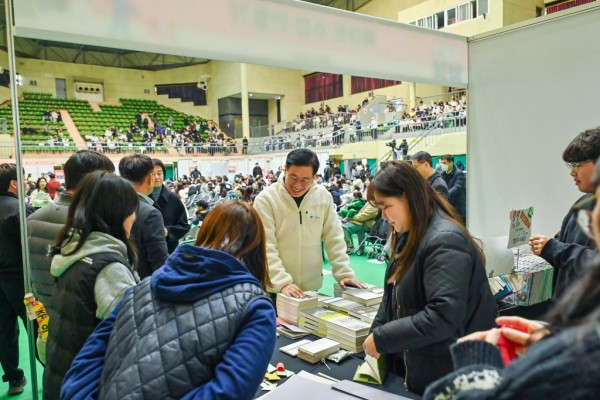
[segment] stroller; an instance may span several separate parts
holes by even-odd
[[[388,258],[385,247],[389,234],[390,227],[389,222],[383,219],[381,209],[377,216],[376,221],[364,239],[359,245],[356,255],[362,255],[366,252],[367,258],[376,258],[378,261],[383,262]]]

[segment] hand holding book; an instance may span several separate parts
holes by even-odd
[[[377,350],[376,347],[373,334],[370,334],[367,338],[363,344],[363,348],[366,354],[378,360],[381,355]]]

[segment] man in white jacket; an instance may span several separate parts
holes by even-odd
[[[254,205],[260,215],[265,228],[267,243],[267,254],[270,280],[272,285],[268,288],[269,292],[276,293],[280,292],[293,297],[302,297],[305,290],[318,290],[322,285],[322,275],[323,259],[321,247],[323,241],[331,264],[334,277],[342,287],[349,285],[360,287],[366,287],[361,283],[354,280],[354,272],[350,267],[341,224],[337,215],[331,194],[323,187],[315,183],[315,176],[319,167],[319,161],[316,154],[308,149],[298,149],[290,152],[287,157],[285,170],[277,182],[261,192],[256,198]]]

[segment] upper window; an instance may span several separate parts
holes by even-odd
[[[305,82],[305,104],[322,101],[343,96],[343,79],[342,75],[325,73],[316,73],[304,76]]]

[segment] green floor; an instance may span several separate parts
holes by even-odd
[[[386,264],[377,262],[373,263],[364,256],[351,255],[351,265],[355,271],[357,279],[364,282],[382,286],[385,272]],[[8,390],[8,383],[0,383],[0,400],[6,400],[10,399],[19,400],[26,400],[33,399],[29,357],[28,352],[28,345],[25,330],[21,324],[20,347],[20,367],[25,371],[28,382],[25,388],[24,393],[18,396],[8,397],[6,394]],[[326,262],[324,269],[324,281],[323,286],[320,292],[333,296],[333,284],[335,283],[332,273],[326,273],[331,271],[330,263]],[[39,399],[42,399],[42,374],[43,368],[38,362],[36,370],[37,370]]]

